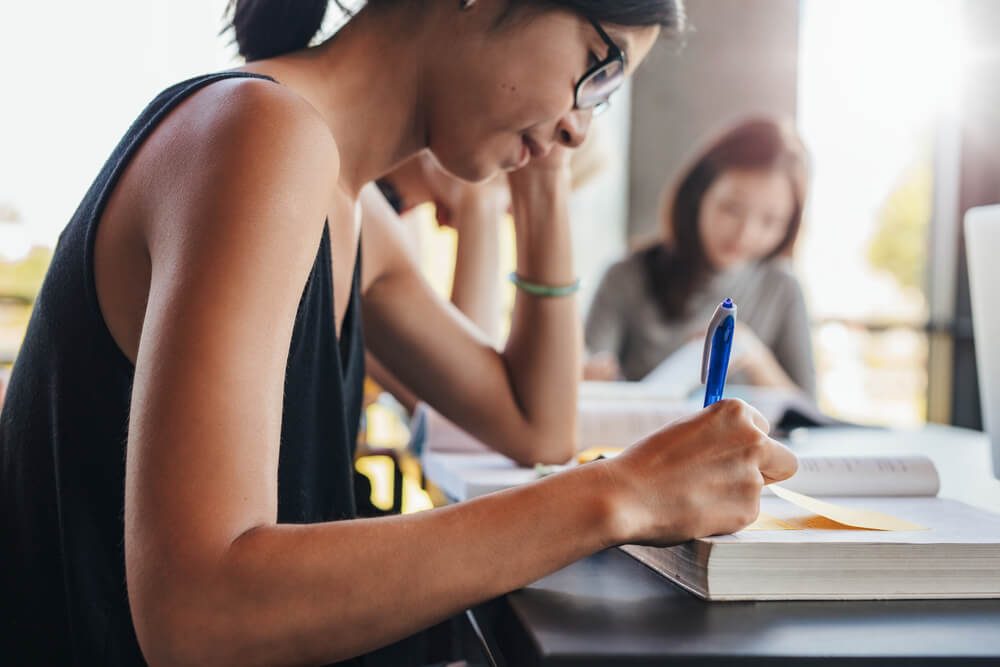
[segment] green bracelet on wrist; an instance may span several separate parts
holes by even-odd
[[[516,272],[512,272],[509,277],[510,281],[519,289],[529,294],[534,296],[550,298],[555,297],[563,297],[575,294],[580,289],[580,280],[578,279],[567,285],[557,286],[535,283],[522,279]]]

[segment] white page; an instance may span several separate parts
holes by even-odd
[[[584,381],[579,384],[579,398],[581,403],[587,403],[604,401],[615,402],[627,401],[652,402],[671,402],[676,400],[671,394],[656,387],[638,382],[616,381]]]
[[[781,483],[784,488],[811,496],[861,496],[865,497],[886,496],[937,496],[940,484],[938,473],[932,461],[925,456],[909,455],[905,456],[799,456],[799,471],[791,478]]]
[[[671,354],[641,380],[642,385],[653,387],[677,399],[685,398],[700,385],[703,345],[703,340],[692,340],[682,346]]]
[[[719,544],[738,543],[782,544],[835,543],[930,544],[1000,544],[1000,516],[950,499],[923,497],[889,498],[832,497],[827,499],[843,506],[868,509],[896,516],[923,526],[927,530],[911,531],[887,531],[856,529],[826,529],[741,531],[736,534],[702,538],[706,541]],[[783,520],[807,514],[803,510],[774,496],[761,498],[761,511]]]
[[[626,447],[677,419],[696,412],[700,407],[697,403],[664,400],[616,399],[588,399],[580,399],[578,414],[578,433],[581,450],[591,447]],[[463,453],[486,452],[491,449],[426,405],[421,403],[414,418],[414,425],[418,419],[426,419],[428,447],[433,451]]]
[[[579,439],[581,448],[598,447],[626,447],[664,427],[674,421],[698,411],[700,407],[696,402],[674,401],[640,401],[609,400],[591,401],[581,401],[578,416]]]
[[[438,413],[426,404],[420,402],[411,421],[411,431],[419,421],[425,420],[426,430],[427,448],[438,452],[461,453],[486,453],[492,451],[489,447]]]

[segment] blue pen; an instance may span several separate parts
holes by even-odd
[[[701,382],[706,385],[706,390],[704,407],[711,405],[722,399],[724,390],[734,336],[737,311],[736,305],[728,298],[717,307],[709,326],[704,343],[701,377]]]

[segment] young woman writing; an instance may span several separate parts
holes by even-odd
[[[62,235],[14,370],[0,422],[2,458],[5,647],[14,664],[190,665],[406,664],[414,633],[476,602],[507,592],[605,546],[627,542],[665,543],[739,529],[756,517],[761,484],[791,475],[796,459],[768,436],[761,416],[740,402],[726,402],[652,436],[618,457],[472,502],[413,515],[355,520],[350,468],[363,376],[362,318],[370,346],[393,373],[451,420],[520,461],[562,461],[572,453],[579,360],[565,204],[569,185],[562,149],[583,141],[594,105],[604,102],[648,52],[661,26],[677,27],[679,9],[673,1],[433,2],[373,0],[330,40],[306,49],[326,10],[326,2],[240,0],[233,21],[247,67],[178,84],[161,94],[130,129]],[[360,259],[357,202],[365,185],[420,149],[430,148],[449,172],[475,182],[509,169],[521,285],[559,297],[520,293],[509,340],[501,352],[483,341],[424,285],[390,225],[366,224]]]

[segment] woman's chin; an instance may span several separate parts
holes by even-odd
[[[749,260],[747,258],[740,256],[724,256],[722,257],[717,257],[710,260],[713,269],[717,272],[726,272],[737,269],[747,264]]]

